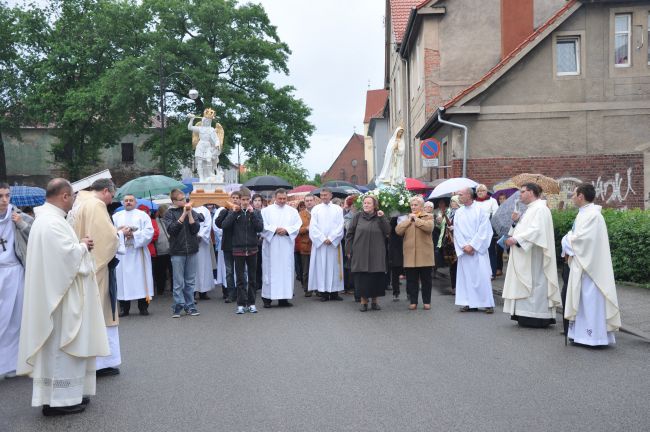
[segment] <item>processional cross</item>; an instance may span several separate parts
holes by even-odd
[[[9,242],[3,238],[0,238],[0,244],[2,247],[4,253],[7,250],[5,246],[6,242],[7,243]]]

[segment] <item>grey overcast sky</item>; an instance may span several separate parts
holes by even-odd
[[[312,176],[327,170],[354,132],[363,134],[363,118],[365,110],[365,96],[368,88],[381,88],[383,84],[384,50],[384,12],[385,2],[381,0],[250,0],[264,6],[282,41],[288,44],[292,52],[289,62],[290,76],[274,75],[271,80],[280,85],[291,84],[296,88],[296,96],[302,99],[313,110],[310,119],[316,129],[311,139],[311,146],[302,158],[302,165]],[[10,5],[22,4],[23,0],[4,0]],[[45,4],[46,0],[36,0],[36,4]]]
[[[290,73],[288,77],[283,76],[273,77],[277,84],[290,84],[296,87],[296,95],[307,103],[313,110],[311,120],[316,129],[311,141],[311,148],[306,152],[302,163],[312,176],[327,170],[354,132],[363,134],[363,118],[365,110],[365,96],[368,88],[382,88],[384,67],[384,26],[383,22],[385,2],[381,0],[260,0],[283,41],[293,50],[289,63]]]

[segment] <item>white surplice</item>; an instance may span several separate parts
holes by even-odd
[[[212,223],[212,218],[209,210],[205,206],[201,206],[194,209],[197,213],[202,215],[204,219],[200,224],[200,228],[197,235],[199,242],[199,249],[197,255],[197,270],[195,292],[205,293],[214,289],[214,282],[212,254],[211,249],[213,248],[211,239]]]
[[[117,258],[121,261],[116,268],[117,288],[117,299],[128,301],[154,296],[151,256],[147,246],[152,240],[154,231],[151,219],[145,212],[137,209],[120,211],[114,214],[113,219],[115,227],[129,226],[138,228],[133,233],[133,239],[126,239],[120,235],[120,239],[125,249],[125,253]]]
[[[36,217],[31,229],[27,251],[27,255],[23,312],[17,369],[18,375],[30,375],[33,379],[32,406],[50,405],[54,407],[75,405],[81,403],[82,396],[95,394],[95,357],[109,355],[109,349],[99,290],[95,275],[94,260],[84,244],[80,244],[75,232],[65,219],[65,212],[58,207],[46,203],[35,209]]]
[[[217,253],[216,259],[217,263],[217,276],[215,279],[217,285],[220,284],[225,288],[227,288],[225,259],[224,253],[220,246],[223,238],[223,230],[216,225],[216,221],[221,211],[225,210],[222,206],[216,210],[214,215],[212,219],[212,228],[215,234],[215,237]],[[259,272],[262,269],[258,269]]]
[[[332,293],[344,290],[343,277],[343,264],[341,243],[344,233],[344,223],[342,207],[331,203],[327,204],[322,203],[315,206],[311,211],[311,218],[309,226],[309,236],[312,242],[311,255],[309,269],[308,290]],[[323,242],[328,239],[332,242],[329,246]]]
[[[620,328],[621,323],[606,224],[601,214],[601,207],[593,204],[589,204],[580,208],[573,229],[562,238],[563,255],[569,256],[570,273],[567,288],[567,294],[564,317],[570,321],[568,336],[577,343],[593,346],[615,344],[614,332]]]
[[[9,205],[7,212],[4,217],[0,217],[0,238],[5,239],[4,247],[0,246],[0,375],[15,371],[16,368],[23,302],[24,270],[15,253],[14,245],[15,237],[15,225],[11,219],[12,205]]]
[[[556,307],[561,305],[560,291],[559,289],[552,217],[545,200],[538,199],[527,205],[526,211],[510,234],[517,242],[519,246],[510,247],[508,266],[503,290],[504,306],[503,311],[511,315],[542,319],[556,319]]]
[[[288,205],[281,206],[274,204],[263,209],[262,214],[264,225],[264,229],[262,233],[263,240],[262,277],[262,297],[271,300],[291,299],[293,295],[294,281],[295,277],[294,268],[294,243],[302,223],[301,219],[297,210]],[[277,228],[284,228],[289,235],[280,235],[275,232]]]
[[[471,206],[464,206],[456,210],[454,218],[454,244],[458,259],[455,304],[472,308],[480,308],[495,307],[491,281],[491,270],[488,251],[493,233],[488,213],[484,211],[475,201]],[[467,245],[472,246],[474,250],[474,255],[465,254],[463,247]]]

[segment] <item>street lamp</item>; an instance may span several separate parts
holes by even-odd
[[[166,111],[165,100],[167,80],[174,75],[184,75],[190,83],[192,87],[188,93],[188,97],[194,101],[198,98],[199,94],[197,90],[194,88],[194,84],[191,78],[185,72],[174,72],[166,76],[163,75],[163,68],[162,59],[160,59],[160,89],[159,102],[160,110],[161,132],[161,145],[162,167],[162,173],[166,175],[166,159],[165,136],[165,109]]]

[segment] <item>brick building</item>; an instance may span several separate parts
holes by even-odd
[[[517,12],[517,22],[535,30],[516,45],[503,46],[501,58],[488,72],[448,100],[430,116],[425,125],[415,134],[418,139],[435,138],[449,149],[447,162],[453,167],[450,176],[460,176],[466,166],[467,176],[491,186],[523,172],[537,172],[556,178],[561,186],[560,201],[569,202],[568,195],[579,182],[591,182],[597,188],[597,204],[615,208],[647,207],[650,187],[650,64],[650,50],[640,42],[650,36],[650,0],[615,2],[603,0],[570,0],[541,25],[532,27],[531,0],[517,0],[517,6],[528,2],[528,7]],[[465,153],[462,130],[439,121],[443,119],[468,128],[468,145]],[[513,0],[502,0],[503,8]],[[502,26],[512,21],[502,20]]]
[[[328,170],[322,174],[321,178],[323,182],[331,180],[340,180],[347,181],[354,184],[364,185],[368,183],[367,168],[367,164],[365,158],[365,143],[364,136],[359,134],[354,133]]]

